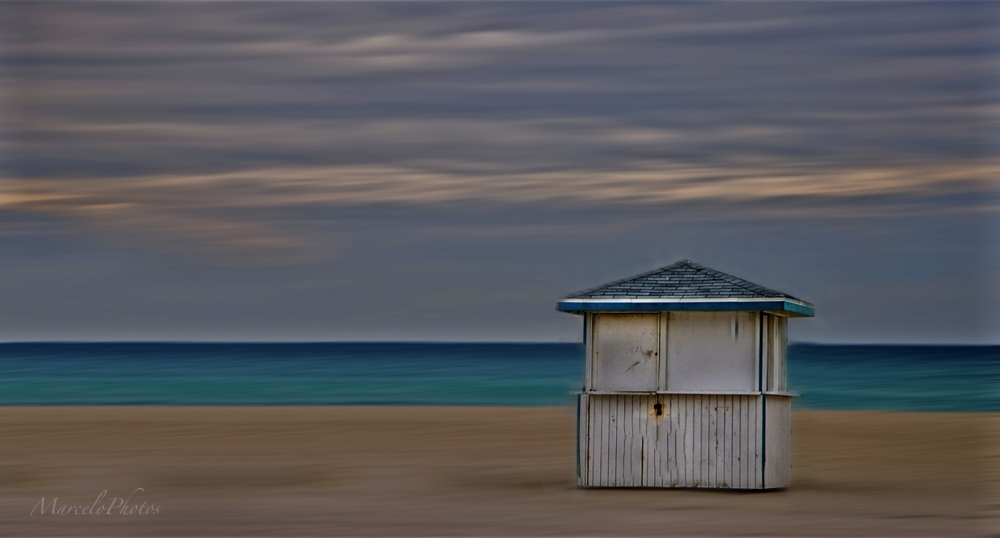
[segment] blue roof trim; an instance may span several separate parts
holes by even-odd
[[[783,310],[806,317],[815,317],[815,308],[811,305],[805,305],[798,303],[789,301],[785,301],[785,306]]]
[[[661,311],[781,311],[786,312],[793,316],[813,317],[815,313],[814,308],[808,304],[777,298],[773,300],[737,301],[646,301],[640,302],[626,301],[589,301],[585,299],[568,299],[558,302],[557,310],[572,313],[599,312],[638,312]]]

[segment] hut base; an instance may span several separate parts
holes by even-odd
[[[783,393],[604,393],[589,392],[578,395],[578,484],[582,487],[706,488],[759,490],[789,487],[791,478],[791,395]]]

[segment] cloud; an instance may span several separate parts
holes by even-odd
[[[109,226],[242,246],[281,247],[306,246],[296,239],[269,231],[270,225],[253,217],[302,206],[353,207],[383,204],[420,205],[487,202],[517,205],[559,204],[563,206],[626,205],[657,207],[725,203],[745,214],[772,217],[807,214],[813,217],[849,216],[933,209],[940,196],[966,195],[967,201],[953,211],[996,210],[992,202],[975,198],[988,192],[987,180],[1000,172],[1000,166],[991,162],[905,165],[877,168],[854,168],[823,163],[754,163],[710,166],[670,161],[638,161],[627,167],[601,170],[587,168],[545,171],[492,169],[461,163],[435,162],[405,166],[352,165],[311,167],[258,168],[218,173],[104,178],[55,178],[10,180],[0,187],[0,204],[10,209],[61,214]]]
[[[4,180],[0,201],[8,211],[73,219],[103,234],[119,231],[206,248],[308,250],[311,231],[294,217],[296,208],[478,204],[584,207],[675,207],[693,204],[748,218],[816,217],[993,211],[987,179],[998,171],[982,146],[987,120],[998,106],[981,81],[992,51],[986,46],[996,7],[965,4],[959,9],[928,3],[899,8],[870,4],[454,4],[246,4],[227,6],[197,4],[135,4],[7,5],[2,8],[14,31],[0,37],[4,107],[17,112],[1,124]]]

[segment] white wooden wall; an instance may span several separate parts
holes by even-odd
[[[791,482],[791,397],[771,394],[766,396],[765,409],[765,425],[764,452],[765,456],[764,473],[764,481],[767,488],[788,487]]]
[[[765,361],[767,365],[766,372],[766,390],[782,392],[786,390],[786,355],[787,333],[787,318],[765,314],[764,319],[765,327],[764,331],[765,337]]]
[[[758,369],[762,318],[773,319],[777,317],[753,312],[664,312],[660,313],[595,313],[586,315],[586,371],[585,390],[608,392],[688,391],[731,391],[735,392],[759,390]],[[777,337],[765,329],[764,351],[769,357]],[[784,377],[782,371],[773,373],[772,380]]]
[[[585,393],[580,395],[579,485],[589,487],[675,487],[753,489],[786,487],[790,479],[789,397],[767,396],[766,405],[761,395],[686,394],[601,394]],[[655,404],[661,405],[661,414],[657,414]]]
[[[759,314],[755,312],[670,312],[669,319],[666,366],[667,372],[667,389],[673,391],[749,391],[757,388],[758,320]]]
[[[592,346],[593,354],[591,377],[593,390],[610,391],[657,391],[659,379],[659,334],[660,330],[659,313],[650,314],[601,314],[593,316]]]
[[[587,364],[584,394],[580,396],[579,485],[594,487],[671,487],[760,489],[787,487],[791,480],[790,397],[785,394],[785,318],[770,313],[748,312],[666,312],[658,313],[595,313],[586,315],[585,329]]]

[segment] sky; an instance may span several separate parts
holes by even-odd
[[[580,341],[582,320],[554,309],[561,296],[686,258],[812,302],[818,316],[790,322],[790,340],[844,343],[1000,343],[1000,214],[997,113],[1000,109],[1000,5],[989,2],[836,3],[806,2],[635,3],[619,2],[54,3],[0,4],[0,341],[80,340],[323,341],[351,340]]]

